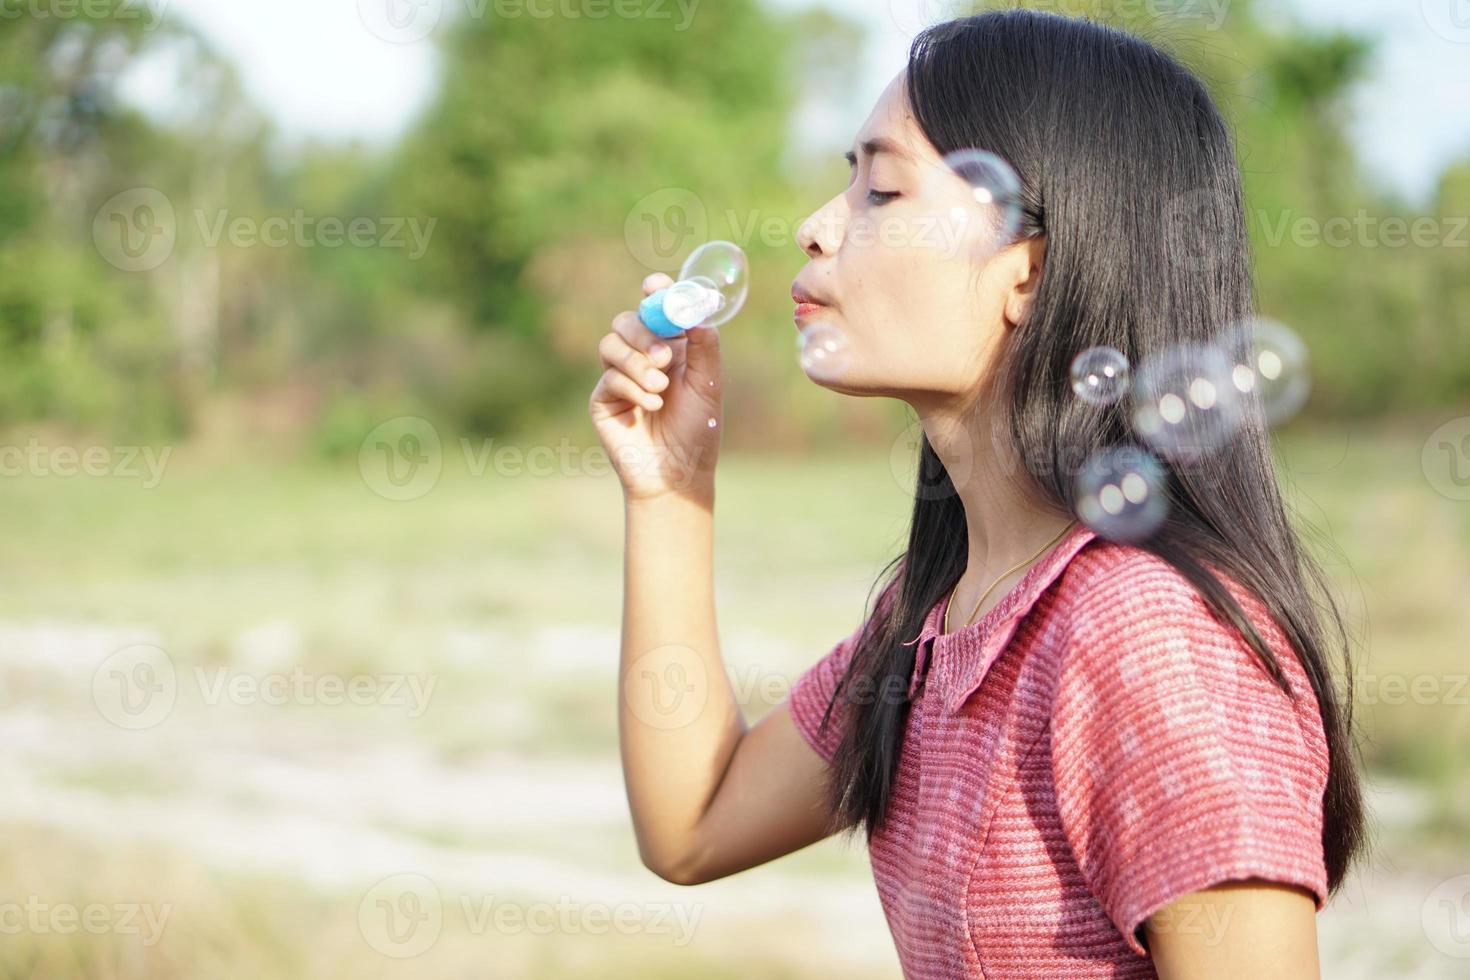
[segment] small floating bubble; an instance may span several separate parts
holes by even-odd
[[[1130,379],[1129,363],[1125,355],[1112,347],[1098,346],[1082,351],[1073,359],[1070,370],[1072,387],[1075,394],[1083,401],[1092,404],[1103,405],[1115,403],[1126,394]]]

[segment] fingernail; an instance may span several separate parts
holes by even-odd
[[[650,348],[650,353],[656,357],[661,357],[670,352],[670,348],[666,345],[662,343],[655,343]]]

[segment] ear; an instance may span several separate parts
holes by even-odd
[[[1038,291],[1045,260],[1046,244],[1046,235],[1037,235],[1031,238],[1012,244],[1003,254],[1007,289],[1004,312],[1005,325],[1009,328],[1017,327],[1025,322]]]

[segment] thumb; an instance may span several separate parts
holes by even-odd
[[[687,329],[688,341],[686,352],[686,368],[702,379],[717,380],[720,373],[720,348],[719,331],[716,327],[706,326],[699,326]]]

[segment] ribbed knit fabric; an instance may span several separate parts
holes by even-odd
[[[1167,563],[1137,548],[1105,541],[1080,523],[977,623],[940,637],[944,598],[932,608],[919,635],[912,694],[890,815],[869,846],[875,882],[907,979],[1156,977],[1137,930],[1148,916],[1171,900],[1225,880],[1255,877],[1307,887],[1321,910],[1327,892],[1321,835],[1328,752],[1316,698],[1298,658],[1263,605],[1228,576],[1223,579],[1275,654],[1296,695],[1294,700],[1275,685],[1238,633],[1215,617],[1187,580]],[[838,745],[845,704],[840,696],[824,730],[821,720],[861,626],[800,676],[789,693],[790,713],[806,740],[829,762]]]

